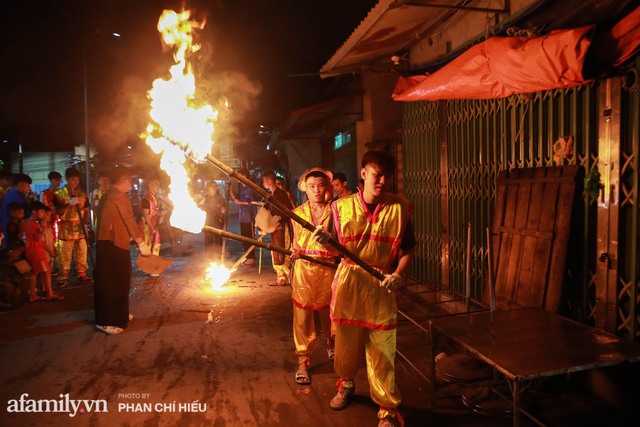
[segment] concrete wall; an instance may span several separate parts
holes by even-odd
[[[418,41],[411,46],[409,57],[411,67],[419,67],[437,60],[463,46],[471,40],[484,33],[490,27],[496,24],[496,16],[483,12],[457,11],[453,17],[442,25],[422,35]],[[535,0],[510,0],[511,15],[517,14],[530,5],[536,2]],[[474,3],[470,6],[500,8],[504,7],[505,0]],[[508,15],[501,14],[497,16],[499,23],[508,19]]]
[[[356,123],[357,143],[357,154],[356,165],[359,172],[359,163],[362,156],[368,150],[394,141],[398,142],[401,138],[401,104],[392,100],[391,96],[398,77],[395,73],[384,74],[362,73],[362,83],[364,92],[363,99],[363,120]]]

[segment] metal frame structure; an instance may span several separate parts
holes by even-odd
[[[559,156],[565,164],[580,164],[586,174],[597,167],[606,186],[598,201],[582,192],[581,209],[574,213],[567,264],[569,271],[564,284],[572,291],[566,295],[562,313],[635,341],[639,335],[640,261],[637,245],[640,240],[638,198],[640,143],[640,93],[626,90],[621,79],[614,78],[569,89],[560,89],[493,100],[456,100],[433,102],[413,102],[403,104],[403,194],[414,202],[416,207],[414,216],[417,247],[411,274],[416,281],[464,293],[465,284],[467,223],[471,223],[471,297],[480,300],[487,277],[487,243],[484,231],[491,221],[496,189],[496,177],[502,169],[554,166],[554,144],[561,136],[572,136],[573,156]],[[610,254],[617,243],[616,254],[600,262],[603,253]],[[603,196],[610,202],[605,208]]]

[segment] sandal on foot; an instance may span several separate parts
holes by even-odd
[[[311,381],[307,370],[298,370],[295,375],[295,379],[296,383],[303,385],[309,385]]]
[[[334,351],[335,345],[335,339],[336,338],[332,337],[327,340],[327,353],[329,360],[334,360],[335,350]]]
[[[330,360],[334,360],[334,356],[335,352],[333,348],[327,348],[327,353],[329,361]]]
[[[65,299],[65,297],[57,294],[55,294],[49,297],[44,298],[44,300],[49,301],[60,301]]]
[[[30,296],[29,301],[29,303],[38,302],[36,301],[41,301],[45,300],[45,298],[38,296],[34,297],[36,298],[31,298]]]

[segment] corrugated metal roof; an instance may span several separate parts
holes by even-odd
[[[432,29],[446,20],[457,11],[446,8],[425,7],[417,2],[410,2],[394,0],[382,0],[370,10],[367,16],[344,43],[321,69],[320,73],[323,78],[351,72],[359,72],[382,57],[388,62],[391,57],[406,48],[417,38],[426,31]],[[479,1],[439,0],[436,3],[443,6],[456,7],[464,3],[466,7],[471,7]]]

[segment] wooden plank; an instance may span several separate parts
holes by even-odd
[[[531,236],[525,238],[524,249],[525,257],[522,264],[520,275],[519,293],[516,300],[526,306],[532,305],[532,287],[537,286],[543,286],[543,283],[535,279],[533,274],[535,257],[534,256],[538,240],[536,233],[541,233],[539,230],[544,199],[544,181],[535,179],[546,176],[546,170],[543,168],[537,168],[534,173],[535,182],[532,187],[532,192],[530,200],[528,219],[526,229],[527,232],[535,233]]]
[[[535,230],[525,229],[520,229],[513,227],[502,227],[496,232],[506,233],[510,234],[530,237],[534,237],[538,239],[543,239],[550,240],[555,237],[555,233],[549,232],[543,232]]]
[[[543,240],[537,240],[534,255],[534,261],[532,283],[537,283],[537,285],[531,287],[527,303],[534,307],[543,307],[546,286],[548,282],[548,271],[553,241]],[[539,230],[545,232],[553,232],[556,220],[557,204],[560,184],[552,182],[544,185],[540,223],[539,224]],[[559,176],[561,173],[561,168],[547,168],[547,176]]]
[[[560,309],[562,297],[562,289],[569,236],[570,225],[575,192],[575,181],[579,169],[577,165],[564,166],[562,172],[567,178],[571,177],[574,181],[560,184],[558,200],[558,209],[556,215],[556,223],[555,227],[556,235],[552,249],[548,283],[546,289],[544,304],[545,309],[557,313]]]
[[[520,281],[520,275],[523,253],[525,237],[519,234],[511,234],[511,252],[508,263],[506,284],[507,290],[503,297],[508,298],[509,302],[514,302],[518,303],[517,298]],[[531,198],[531,183],[526,180],[526,178],[532,178],[534,173],[533,169],[528,168],[519,170],[519,177],[512,185],[516,186],[517,190],[517,199],[514,207],[515,213],[514,224],[514,228],[519,229],[525,229],[527,224],[527,219]]]
[[[499,172],[497,179],[495,205],[493,217],[493,223],[492,230],[498,230],[502,225],[504,213],[506,194],[506,183],[503,179],[507,177],[507,171],[505,170]],[[494,281],[498,263],[497,260],[501,251],[501,244],[500,233],[496,231],[491,240],[491,245],[493,261]],[[484,289],[482,302],[489,307],[490,303],[490,287],[488,282],[484,288]]]
[[[526,169],[518,169],[500,172],[497,182],[497,190],[493,226],[493,248],[496,295],[499,309],[534,306],[559,311],[562,294],[562,285],[575,187],[575,178],[579,167],[572,165],[561,167]],[[489,288],[487,285],[483,297],[484,302],[489,303]]]
[[[510,260],[512,255],[512,248],[513,236],[509,234],[501,234],[499,235],[500,241],[500,251],[497,257],[497,268],[495,277],[496,281],[495,290],[496,288],[496,296],[500,299],[511,300],[510,290],[508,284],[508,276]],[[514,227],[515,223],[518,189],[518,185],[507,185],[505,191],[504,215],[502,223],[498,226]],[[516,169],[509,171],[510,176],[519,177],[521,172]]]

